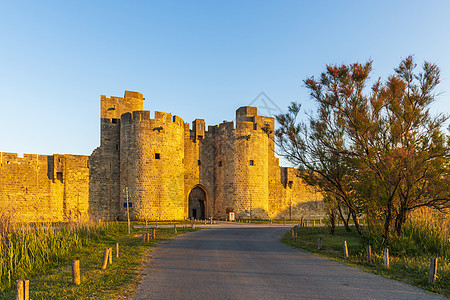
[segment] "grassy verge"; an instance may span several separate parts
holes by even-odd
[[[110,223],[104,229],[100,235],[94,235],[84,240],[83,246],[60,258],[58,263],[29,277],[20,278],[30,280],[30,299],[118,299],[134,290],[139,282],[145,262],[149,260],[151,256],[150,248],[154,247],[159,241],[170,239],[179,234],[194,230],[188,229],[184,231],[178,227],[178,233],[174,233],[173,228],[157,228],[156,233],[157,238],[143,244],[142,233],[152,232],[152,228],[133,228],[129,235],[126,224]],[[81,285],[77,286],[72,284],[71,259],[80,259]],[[105,270],[101,270],[104,249],[109,247],[113,247],[113,263]],[[11,286],[0,291],[0,299],[15,299],[15,287]],[[115,243],[119,243],[119,258],[116,258]]]
[[[382,249],[376,249],[372,248],[372,263],[367,263],[367,257],[365,244],[362,238],[357,234],[355,230],[348,232],[342,227],[336,228],[335,234],[330,234],[328,227],[304,227],[299,229],[297,243],[292,239],[290,231],[282,237],[282,242],[297,248],[314,253],[346,263],[360,268],[366,271],[405,282],[419,287],[425,290],[450,297],[450,259],[438,256],[438,268],[437,272],[438,276],[436,281],[433,285],[428,283],[428,273],[431,256],[419,256],[402,252],[390,251],[390,268],[385,270],[383,262],[383,254]],[[343,254],[343,240],[347,241],[349,254],[349,258],[344,259]],[[322,249],[318,251],[318,237],[322,237]]]

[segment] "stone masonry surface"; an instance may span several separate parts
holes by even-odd
[[[279,160],[274,155],[274,118],[258,116],[256,107],[241,107],[236,112],[236,122],[226,122],[206,128],[204,119],[197,119],[192,122],[192,128],[179,117],[168,113],[155,111],[152,119],[149,111],[143,111],[144,96],[137,92],[125,91],[124,97],[111,97],[101,96],[101,128],[100,145],[90,156],[74,155],[42,155],[26,154],[21,159],[14,153],[1,153],[0,178],[0,208],[12,210],[25,221],[62,221],[92,219],[113,220],[123,220],[126,216],[126,189],[127,187],[130,215],[133,220],[178,220],[190,217],[224,219],[233,211],[239,219],[298,219],[302,217],[315,218],[325,217],[322,196],[306,185],[296,174],[296,169],[279,167]]]

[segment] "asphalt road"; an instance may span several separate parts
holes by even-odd
[[[424,291],[413,286],[364,272],[358,269],[318,256],[296,250],[279,242],[281,235],[289,230],[289,226],[266,226],[222,225],[210,229],[182,235],[171,241],[160,244],[152,254],[152,259],[145,270],[146,274],[136,292],[130,299],[447,299]]]

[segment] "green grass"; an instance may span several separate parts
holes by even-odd
[[[450,259],[445,257],[438,257],[438,269],[437,273],[438,277],[434,284],[428,284],[428,274],[430,258],[435,255],[431,254],[427,255],[423,252],[419,255],[411,251],[405,251],[405,247],[393,244],[390,247],[390,268],[385,270],[383,260],[383,253],[382,249],[376,246],[372,248],[372,263],[367,263],[366,245],[367,241],[360,237],[353,228],[352,232],[348,232],[342,227],[336,227],[335,234],[330,234],[330,229],[327,227],[299,227],[297,243],[292,239],[290,231],[282,237],[282,242],[297,248],[313,253],[337,260],[360,268],[366,271],[405,282],[435,293],[450,297]],[[349,254],[349,258],[345,259],[343,256],[343,241],[346,240]],[[322,237],[322,249],[318,251],[318,237]],[[415,243],[410,242],[410,246]]]
[[[175,235],[173,228],[157,228],[157,240],[151,240],[144,244],[142,240],[142,233],[151,232],[153,228],[133,228],[129,236],[126,223],[110,223],[90,228],[91,233],[88,237],[85,233],[72,233],[79,236],[80,242],[80,247],[69,247],[69,251],[37,270],[27,273],[23,271],[18,275],[13,275],[12,284],[5,284],[0,294],[0,299],[15,299],[15,279],[30,279],[30,299],[117,299],[133,291],[139,282],[144,265],[151,257],[151,249],[160,241],[170,239],[184,232],[180,227]],[[81,281],[81,286],[72,285],[71,259],[80,259]],[[105,270],[101,270],[104,249],[109,247],[113,247],[113,263]],[[119,259],[115,255],[115,243],[119,242]],[[187,232],[193,230],[187,228]]]

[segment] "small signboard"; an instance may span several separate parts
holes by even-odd
[[[229,212],[229,219],[228,217],[229,221],[234,221],[235,219],[235,213],[233,212]]]

